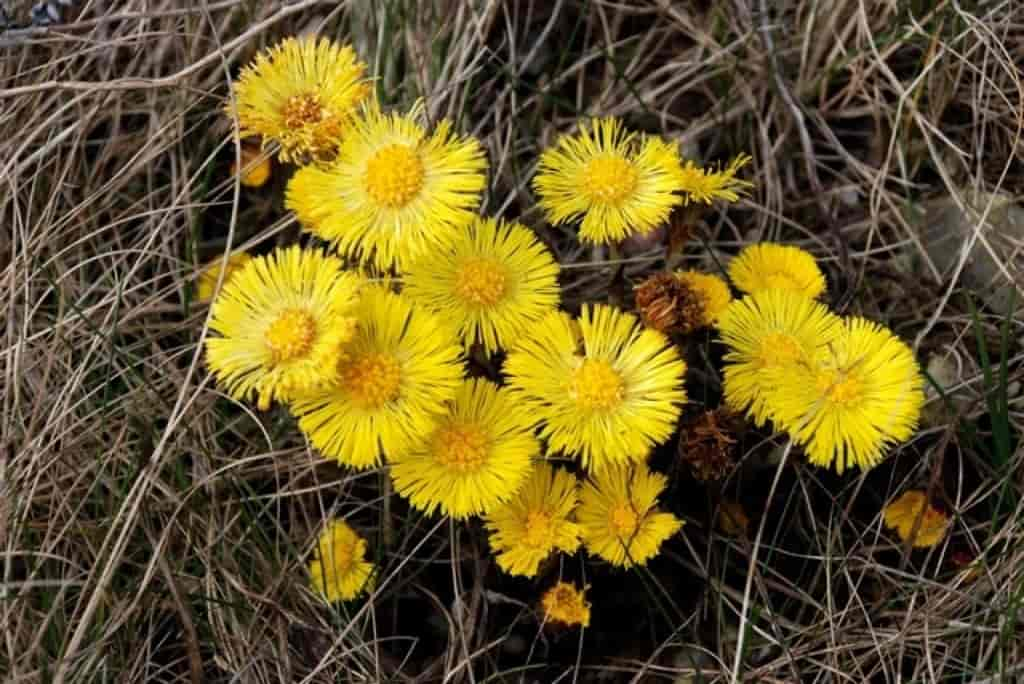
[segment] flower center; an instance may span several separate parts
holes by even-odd
[[[607,156],[596,158],[587,163],[583,171],[583,191],[591,201],[614,205],[618,205],[633,193],[637,186],[639,175],[633,165],[628,161],[620,157]]]
[[[625,392],[624,384],[620,375],[605,361],[590,359],[586,359],[573,373],[569,388],[570,395],[581,409],[585,411],[607,411],[617,406],[622,402]]]
[[[787,365],[798,361],[803,355],[803,351],[793,336],[778,332],[772,332],[763,336],[757,356],[757,362],[761,368],[767,368]]]
[[[293,130],[298,130],[308,125],[318,123],[325,118],[326,112],[321,104],[319,95],[312,93],[292,95],[286,101],[283,110],[283,117],[286,128]]]
[[[766,275],[764,281],[765,289],[780,289],[789,291],[800,290],[804,289],[800,285],[791,275],[784,273],[772,273]]]
[[[528,515],[525,528],[524,543],[531,548],[546,548],[552,545],[550,542],[552,534],[552,517],[548,514],[542,511],[531,511]]]
[[[394,357],[380,353],[369,353],[353,358],[343,359],[343,366],[340,370],[341,384],[348,391],[351,398],[355,403],[365,409],[378,409],[388,402],[398,398],[401,375],[400,366]]]
[[[458,298],[467,303],[479,306],[492,306],[500,301],[507,292],[507,274],[505,268],[495,260],[482,258],[471,258],[464,261],[457,270],[455,276],[455,293]]]
[[[300,309],[291,308],[284,311],[271,323],[264,335],[265,343],[271,354],[274,364],[285,362],[299,358],[305,355],[311,350],[316,334],[316,322],[310,314]]]
[[[484,464],[488,454],[488,441],[485,432],[476,425],[455,423],[441,428],[434,439],[434,454],[437,462],[450,469],[462,473],[476,471]]]
[[[836,370],[827,370],[817,373],[817,387],[824,395],[828,401],[837,404],[848,404],[858,401],[863,395],[863,385],[860,379],[853,374],[843,372]]]
[[[638,516],[629,503],[623,503],[613,508],[609,516],[609,524],[617,536],[622,539],[629,539],[635,532],[638,525]]]
[[[377,205],[392,208],[404,207],[418,195],[423,186],[424,176],[423,165],[417,153],[407,145],[393,144],[381,148],[367,163],[365,177],[366,191]]]

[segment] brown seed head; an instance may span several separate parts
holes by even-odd
[[[667,334],[674,333],[686,334],[701,326],[704,320],[704,300],[702,296],[688,287],[674,275],[669,273],[661,273],[650,276],[635,289],[636,307],[646,326]]]
[[[735,416],[726,409],[721,408],[704,412],[683,424],[678,445],[679,460],[689,467],[696,480],[704,482],[723,479],[728,474],[735,464],[734,446],[736,441],[731,427]]]

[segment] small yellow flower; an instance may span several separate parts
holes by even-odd
[[[662,543],[681,529],[683,522],[670,513],[657,510],[657,499],[667,485],[667,478],[663,475],[651,472],[643,463],[629,466],[609,466],[586,481],[583,487],[578,514],[584,545],[588,551],[614,565],[628,568],[637,565],[642,566],[657,554]]]
[[[339,519],[332,519],[326,525],[318,540],[314,557],[309,566],[313,589],[329,602],[345,601],[353,599],[372,587],[374,566],[371,562],[366,561],[367,542],[362,538],[346,523]]]
[[[702,320],[703,326],[710,326],[714,324],[732,301],[732,296],[728,285],[723,278],[715,275],[692,270],[677,272],[676,277],[691,291],[696,293],[702,303],[703,315]]]
[[[577,589],[574,584],[560,581],[550,588],[543,596],[541,602],[547,621],[561,623],[569,627],[579,625],[587,628],[590,623],[590,609],[591,605],[585,598],[586,586],[582,589]]]
[[[299,170],[287,185],[286,206],[294,211],[305,229],[332,243],[339,253],[385,270],[395,266],[401,271],[411,259],[424,254],[450,248],[474,217],[485,182],[486,161],[481,146],[474,138],[457,136],[448,120],[441,120],[430,134],[423,125],[423,107],[417,106],[407,115],[385,114],[374,106],[366,108],[347,131],[337,159],[325,166],[309,166]]]
[[[240,157],[243,174],[240,179],[240,183],[244,186],[254,188],[262,187],[270,178],[272,165],[269,157],[264,157],[258,145],[243,144],[240,149]],[[230,174],[234,177],[238,172],[239,167],[236,161],[231,161]]]
[[[724,389],[726,405],[737,412],[747,411],[758,427],[773,417],[773,406],[768,397],[773,381],[772,369],[780,369],[782,376],[826,347],[840,334],[841,320],[820,303],[789,291],[776,289],[762,291],[733,302],[722,315],[717,326],[722,340],[730,350],[725,354]]]
[[[742,154],[736,157],[726,168],[715,171],[708,169],[702,169],[691,161],[687,161],[683,169],[680,187],[683,193],[683,203],[687,204],[692,201],[710,204],[715,200],[720,199],[730,202],[736,202],[753,184],[735,177],[738,170],[748,163],[752,159],[748,155]]]
[[[506,391],[483,379],[467,379],[459,388],[447,414],[427,437],[425,442],[405,453],[397,453],[390,456],[391,475],[395,490],[417,508],[431,514],[436,510],[457,519],[484,514],[517,494],[530,472],[533,458],[539,453],[540,444],[530,429],[530,421],[513,402]]]
[[[403,293],[414,301],[430,308],[458,326],[467,347],[479,341],[487,352],[492,353],[523,333],[547,313],[557,307],[559,301],[558,266],[547,249],[537,240],[533,232],[519,224],[477,217],[449,248],[442,251],[430,251],[410,264],[404,276]]]
[[[207,363],[213,374],[234,398],[250,399],[256,394],[261,409],[266,410],[273,400],[290,398],[334,381],[330,369],[336,365],[342,344],[352,337],[362,278],[342,270],[342,262],[317,250],[306,250],[294,246],[280,249],[266,256],[254,257],[225,283],[210,309],[210,328],[215,334],[206,339]]]
[[[200,274],[197,285],[197,297],[199,302],[208,302],[213,299],[223,263],[223,257],[219,256],[207,262]],[[251,261],[252,257],[246,252],[236,252],[228,257],[224,270],[223,284],[226,285],[232,277]]]
[[[797,247],[770,243],[758,243],[744,248],[730,263],[728,269],[729,278],[738,290],[747,293],[755,293],[770,289],[780,289],[800,294],[809,298],[818,298],[826,289],[825,277],[811,254]]]
[[[918,364],[910,348],[886,328],[865,319],[854,317],[843,320],[837,337],[810,357],[781,373],[772,373],[769,382],[774,388],[769,399],[778,425],[788,431],[795,442],[804,446],[811,462],[821,466],[833,465],[840,474],[848,465],[868,469],[881,461],[888,446],[909,439],[915,431],[924,401],[923,382]]]
[[[908,490],[897,499],[886,506],[883,512],[883,519],[886,526],[894,529],[901,540],[905,542],[910,540],[916,526],[916,534],[911,542],[913,547],[923,548],[935,546],[945,537],[949,524],[948,516],[930,504],[925,492],[920,490]]]
[[[639,136],[624,129],[619,119],[605,118],[582,123],[578,135],[560,137],[555,146],[542,153],[533,186],[540,198],[539,204],[553,224],[566,224],[582,219],[579,237],[582,242],[606,244],[619,241],[631,235],[650,232],[666,221],[672,209],[683,201],[677,192],[681,181],[682,169],[676,144],[654,137]]]
[[[579,455],[583,466],[597,471],[606,465],[644,459],[655,445],[662,443],[672,434],[686,396],[683,385],[685,366],[676,347],[660,332],[644,328],[636,317],[604,305],[585,305],[577,322],[562,312],[552,312],[536,324],[507,357],[504,368],[510,388],[542,425],[542,433],[552,451]]]
[[[508,574],[532,577],[537,574],[540,564],[556,550],[573,554],[580,545],[580,530],[578,525],[570,520],[578,502],[576,477],[545,462],[536,466],[520,492],[509,501],[493,509],[483,520],[488,531],[490,544],[500,568]]]
[[[262,136],[264,144],[274,139],[281,144],[280,158],[285,161],[299,161],[308,155],[317,158],[330,158],[335,154],[347,126],[360,102],[367,99],[371,91],[370,84],[363,80],[366,67],[357,58],[351,47],[336,45],[326,38],[289,38],[257,55],[253,63],[243,69],[234,87],[234,98],[226,107],[227,114],[232,117],[236,107],[241,137],[256,135]]]
[[[368,285],[356,314],[358,322],[354,336],[331,367],[334,384],[294,399],[290,407],[299,422],[299,427],[325,456],[354,468],[366,468],[379,464],[383,456],[396,457],[417,446],[435,427],[445,414],[446,403],[453,399],[463,375],[462,350],[451,327],[429,312],[415,307],[405,298],[380,285]]]

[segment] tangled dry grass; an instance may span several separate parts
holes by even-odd
[[[1024,660],[1020,614],[1024,581],[1019,321],[983,306],[974,314],[965,295],[966,248],[951,273],[939,271],[913,209],[937,197],[968,205],[982,192],[1023,195],[1024,6],[1017,2],[831,0],[705,2],[576,0],[274,1],[81,0],[50,27],[27,26],[28,2],[7,9],[12,24],[0,33],[0,207],[2,421],[0,425],[0,676],[7,682],[661,681],[774,682],[1019,681]],[[259,193],[239,189],[227,170],[238,151],[221,110],[232,74],[262,46],[306,30],[350,40],[378,75],[382,99],[403,106],[422,96],[433,116],[448,115],[485,142],[492,165],[485,210],[532,224],[564,265],[567,302],[628,298],[629,283],[664,266],[662,236],[628,245],[617,259],[542,225],[528,184],[539,150],[584,114],[611,114],[678,139],[690,155],[711,162],[749,151],[756,188],[750,198],[695,225],[699,239],[675,261],[708,268],[752,240],[778,239],[808,247],[828,269],[834,306],[884,321],[909,342],[930,370],[952,367],[918,437],[873,472],[837,477],[780,454],[781,442],[761,434],[743,437],[740,463],[720,488],[700,489],[680,475],[674,508],[689,521],[682,536],[647,573],[592,575],[593,623],[582,635],[545,630],[533,612],[539,586],[500,578],[487,559],[480,532],[417,517],[383,496],[378,473],[352,475],[320,459],[302,442],[283,413],[258,414],[224,398],[205,376],[199,351],[207,310],[190,299],[199,264],[229,249],[295,241],[299,229],[281,207],[283,170]],[[379,533],[377,559],[384,569],[372,601],[352,610],[327,608],[308,591],[303,565],[321,519],[340,501],[359,502],[356,520]],[[880,506],[909,485],[925,487],[953,516],[952,534],[927,552],[902,547],[880,526]],[[1019,279],[1019,232],[999,251],[997,229],[974,214],[965,242],[995,254],[1002,283]],[[749,534],[725,536],[712,523],[724,500],[740,500],[753,519]],[[691,398],[715,393],[716,380],[706,345],[691,349]]]

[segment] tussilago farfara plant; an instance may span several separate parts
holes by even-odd
[[[242,71],[227,111],[238,119],[238,136],[259,136],[262,147],[276,142],[281,161],[300,164],[287,184],[286,203],[312,241],[258,255],[238,254],[212,262],[199,278],[198,297],[212,302],[206,364],[231,397],[269,410],[275,400],[285,404],[311,445],[326,458],[352,469],[387,467],[394,491],[422,514],[461,520],[480,516],[497,564],[504,573],[530,577],[551,573],[560,554],[584,552],[593,560],[624,568],[647,564],[684,524],[661,505],[669,478],[651,469],[649,457],[676,433],[685,402],[685,335],[713,326],[725,345],[724,400],[726,407],[788,432],[815,464],[866,467],[878,462],[887,446],[911,437],[923,398],[917,365],[909,349],[886,329],[862,319],[837,317],[817,300],[825,294],[825,278],[812,255],[796,247],[760,243],[740,252],[723,275],[690,270],[655,274],[636,288],[636,314],[599,302],[584,303],[576,316],[560,310],[559,263],[534,230],[513,220],[478,215],[488,168],[482,145],[446,120],[428,122],[423,105],[390,112],[374,100],[367,71],[351,49],[324,39],[289,39],[261,54]],[[541,154],[532,186],[546,220],[580,243],[609,244],[663,227],[675,207],[739,201],[752,185],[737,176],[751,159],[741,154],[723,167],[702,167],[681,158],[675,141],[628,130],[618,118],[587,119]],[[366,538],[338,517],[324,524],[309,566],[312,588],[330,602],[354,599],[374,586]],[[591,606],[574,584],[559,582],[541,599],[545,619],[569,626],[588,626]],[[370,281],[359,269],[368,267],[384,277]]]

